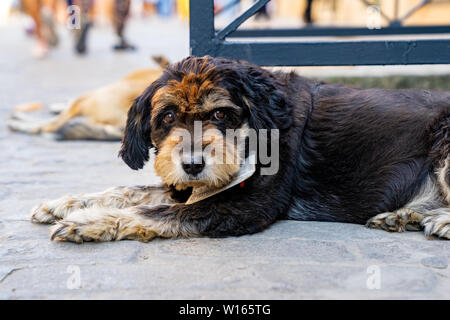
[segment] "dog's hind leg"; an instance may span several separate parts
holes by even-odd
[[[430,176],[425,181],[420,190],[412,200],[402,208],[395,211],[378,214],[369,220],[366,225],[368,227],[394,232],[402,232],[406,230],[410,231],[423,229],[426,236],[437,236],[446,239],[450,239],[450,208],[447,207],[439,181],[439,177],[435,178]]]
[[[142,204],[149,205],[154,205],[169,204],[173,202],[168,196],[165,188],[156,186],[138,186],[134,187],[115,187],[99,193],[72,195],[66,195],[61,198],[43,203],[37,206],[31,210],[31,222],[50,224],[64,218],[72,212],[77,210],[96,207],[103,208],[117,208],[121,209]]]
[[[79,104],[82,103],[83,98],[79,98],[67,109],[59,114],[59,115],[51,119],[44,122],[41,120],[36,120],[26,116],[21,112],[16,112],[11,115],[8,121],[8,127],[11,131],[20,132],[31,134],[53,133],[55,132],[71,119],[81,114],[81,110]]]
[[[115,141],[121,141],[123,134],[123,128],[116,126],[104,124],[95,123],[88,118],[84,117],[76,117],[68,121],[56,131],[56,138],[60,140],[92,140]]]
[[[445,239],[450,239],[450,208],[443,207],[427,212],[424,216],[424,218],[421,223],[424,228],[425,235],[430,236],[436,236]]]
[[[83,97],[76,99],[75,101],[70,107],[62,112],[52,121],[40,127],[39,133],[53,133],[57,131],[65,124],[71,119],[80,115],[81,113],[81,109],[80,105],[83,101]]]
[[[366,227],[380,229],[392,232],[402,232],[406,230],[411,231],[420,230],[423,228],[422,223],[426,213],[442,206],[442,198],[435,178],[429,175],[425,180],[420,189],[412,199],[404,207],[392,212],[386,212],[379,214],[368,220]]]
[[[445,159],[440,161],[440,168],[436,172],[437,179],[443,200],[443,206],[432,210],[430,210],[424,213],[424,218],[421,223],[424,228],[424,231],[427,236],[437,236],[441,238],[450,239],[450,192],[449,179],[450,157],[447,155]]]
[[[394,232],[413,231],[423,229],[426,236],[436,236],[445,239],[450,239],[450,208],[445,207],[441,207],[436,209],[426,211],[420,213],[411,209],[405,208],[400,209],[393,212],[382,213],[372,218],[367,222],[366,226],[373,228]]]
[[[420,224],[424,218],[423,215],[411,209],[406,208],[402,208],[393,212],[387,212],[379,214],[372,218],[367,222],[366,226],[370,228],[381,229],[386,231],[395,232],[402,232],[406,230],[411,231],[420,230],[421,228]]]
[[[430,129],[432,141],[430,153],[430,158],[432,162],[432,166],[437,169],[425,181],[417,195],[407,204],[402,208],[393,212],[382,213],[370,219],[366,224],[368,227],[401,232],[410,228],[414,228],[418,227],[422,228],[427,236],[435,236],[446,239],[450,239],[450,186],[449,182],[450,156],[450,114],[448,110],[444,110],[436,119]]]
[[[432,139],[433,143],[431,149],[431,157],[437,170],[435,172],[441,195],[443,199],[443,204],[441,207],[430,210],[424,214],[424,218],[421,223],[427,236],[434,235],[441,238],[450,239],[450,170],[450,108],[448,107],[443,110],[431,127]]]

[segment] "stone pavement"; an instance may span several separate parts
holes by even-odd
[[[116,156],[120,143],[90,142],[57,142],[47,138],[9,133],[5,126],[5,120],[14,105],[30,101],[59,102],[76,96],[85,91],[110,82],[137,68],[151,66],[149,55],[164,53],[174,61],[188,54],[187,27],[179,21],[135,21],[130,27],[130,36],[141,50],[132,54],[114,54],[110,50],[113,38],[109,29],[102,28],[93,30],[90,55],[84,58],[72,56],[71,39],[62,29],[62,45],[48,60],[34,61],[29,54],[31,44],[22,31],[23,21],[15,21],[0,31],[0,299],[73,299],[135,298],[140,299],[241,299],[246,298],[269,299],[409,298],[450,299],[450,241],[425,240],[423,233],[392,234],[349,224],[281,221],[262,233],[238,238],[206,239],[155,240],[147,244],[131,241],[112,243],[88,243],[81,245],[51,242],[47,227],[29,223],[28,216],[30,209],[39,202],[69,193],[100,191],[112,186],[154,183],[158,179],[151,174],[133,172]]]

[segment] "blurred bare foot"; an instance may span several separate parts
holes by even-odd
[[[39,39],[32,51],[32,54],[34,58],[40,59],[45,58],[48,54],[48,46],[46,42]]]

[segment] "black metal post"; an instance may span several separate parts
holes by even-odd
[[[214,0],[189,0],[190,24],[190,55],[203,55],[200,53],[208,51],[214,46],[213,41],[215,37],[214,20]]]

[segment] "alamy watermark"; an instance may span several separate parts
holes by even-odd
[[[79,6],[77,5],[72,5],[67,7],[67,12],[69,16],[66,23],[67,28],[71,30],[77,29],[77,30],[81,29],[81,10]]]
[[[382,18],[381,15],[381,11],[379,7],[375,5],[372,5],[366,8],[366,18],[367,16],[366,24],[367,28],[372,30],[375,29],[381,29]]]
[[[76,289],[80,289],[81,287],[81,271],[79,266],[75,265],[69,265],[66,270],[66,272],[70,274],[69,278],[67,279],[66,284],[67,289],[73,290]]]
[[[368,279],[367,277],[366,283],[367,289],[372,290],[377,290],[381,289],[381,270],[379,266],[377,265],[370,265],[367,269]]]

